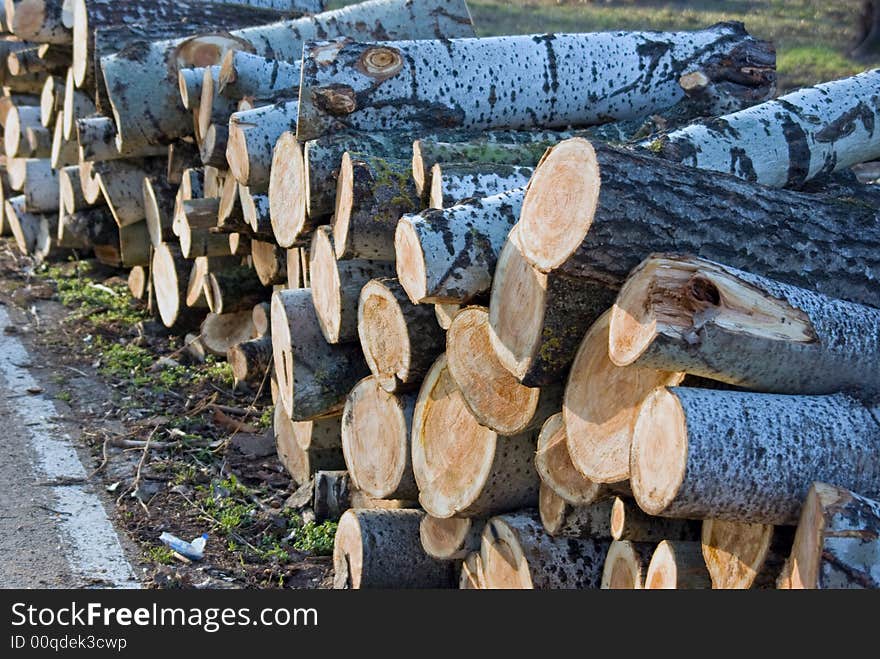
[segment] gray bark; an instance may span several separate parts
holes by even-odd
[[[504,36],[478,39],[407,41],[375,43],[307,43],[304,52],[302,101],[298,138],[303,141],[343,128],[362,130],[413,129],[440,125],[466,129],[559,127],[599,124],[614,120],[638,118],[673,105],[685,96],[677,80],[684,74],[719,59],[734,58],[738,50],[766,47],[750,38],[741,23],[723,23],[698,32],[633,32]]]
[[[472,163],[435,164],[431,172],[431,184],[429,200],[429,206],[436,209],[447,208],[472,198],[490,197],[527,185],[534,168],[520,166],[478,162]]]

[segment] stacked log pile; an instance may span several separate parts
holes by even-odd
[[[728,22],[693,32],[525,35],[476,39],[465,0],[374,0],[324,13],[320,1],[127,2],[43,0],[37,22],[30,2],[7,2],[4,75],[5,223],[22,251],[43,259],[71,249],[130,270],[130,289],[191,346],[227,357],[239,382],[272,391],[278,457],[298,486],[312,483],[316,517],[339,520],[334,557],[336,587],[622,588],[877,587],[877,527],[880,508],[880,190],[857,182],[850,167],[880,158],[877,106],[880,72],[871,71],[776,98],[774,48]]]

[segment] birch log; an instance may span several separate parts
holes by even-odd
[[[677,78],[714,60],[734,59],[740,49],[766,51],[770,45],[752,40],[740,23],[721,23],[705,30],[690,32],[618,32],[575,34],[523,35],[474,39],[406,41],[367,44],[336,42],[307,43],[304,50],[301,113],[297,136],[302,142],[338,129],[381,130],[442,126],[468,129],[557,127],[606,123],[610,120],[637,118],[670,106],[685,97]]]
[[[484,520],[468,518],[455,518],[441,519],[425,515],[421,521],[419,531],[421,543],[424,550],[429,556],[439,560],[460,560],[474,552],[479,551],[481,543],[481,535],[485,524]]]
[[[25,164],[26,173],[23,189],[25,200],[25,207],[28,212],[35,213],[53,212],[59,209],[59,179],[57,170],[53,169],[48,159],[26,159]]]
[[[675,386],[682,382],[685,374],[675,371],[668,371],[639,366],[617,366],[608,357],[610,312],[604,312],[589,329],[582,340],[569,373],[562,406],[569,455],[577,470],[592,481],[603,483],[628,481],[630,472],[630,449],[635,423],[641,403],[657,386]]]
[[[676,542],[664,540],[657,547],[652,556],[647,572],[645,585],[645,589],[704,589],[711,588],[711,579],[703,559],[700,542]]]
[[[207,283],[211,293],[208,295],[209,307],[213,313],[226,313],[246,310],[252,313],[253,306],[265,300],[268,296],[269,292],[261,283],[252,269],[246,266],[219,269],[208,274]]]
[[[75,123],[76,119],[88,116],[96,113],[96,106],[94,100],[85,93],[77,90],[74,78],[73,69],[69,67],[65,79],[65,87],[63,105],[64,116],[62,121],[63,135],[67,140],[76,140],[76,130]]]
[[[442,518],[457,516],[484,516],[536,505],[539,479],[531,462],[534,451],[534,434],[527,433],[512,437],[503,437],[476,422],[448,371],[445,355],[440,357],[425,377],[414,410],[412,428],[412,463],[422,507],[432,516]]]
[[[729,173],[751,181],[774,187],[800,186],[811,180],[854,165],[880,158],[880,111],[875,100],[880,90],[880,70],[875,69],[854,76],[801,89],[773,100],[723,116],[696,123],[671,132],[639,146],[663,158],[695,167]]]
[[[334,589],[385,588],[434,588],[451,587],[453,579],[453,563],[446,561],[439,561],[428,556],[423,550],[419,538],[419,525],[424,513],[414,510],[362,510],[352,509],[345,512],[340,520],[335,539],[333,559],[334,569]]]
[[[558,410],[562,399],[562,388],[558,386],[540,389],[523,386],[500,364],[491,347],[488,311],[485,307],[473,306],[460,310],[446,334],[446,352],[449,371],[471,412],[479,423],[503,435],[513,435],[539,428],[549,416]]]
[[[297,96],[301,75],[301,65],[299,61],[289,62],[264,57],[244,51],[237,50],[227,52],[220,65],[217,92],[231,98],[253,97],[258,98],[270,98],[286,93],[292,98]]]
[[[428,199],[428,207],[435,209],[449,208],[472,198],[491,197],[527,185],[534,168],[521,166],[479,162],[473,163],[434,164],[431,171],[431,184]]]
[[[254,330],[249,313],[244,312],[218,314],[212,312],[205,315],[200,327],[200,340],[206,350],[210,353],[220,357],[225,356],[231,347],[249,339],[253,336]]]
[[[874,497],[880,492],[880,464],[875,458],[880,445],[880,429],[873,409],[847,395],[795,396],[689,388],[658,389],[643,404],[636,423],[632,449],[632,490],[640,507],[648,513],[665,516],[776,524],[794,524],[811,482],[830,481]]]
[[[145,219],[153,246],[172,238],[174,234],[172,228],[174,217],[174,211],[176,191],[175,187],[157,176],[148,176],[143,178],[142,189]]]
[[[433,309],[429,306],[412,304],[395,278],[372,279],[362,287],[358,307],[358,334],[364,355],[371,372],[380,386],[388,392],[403,391],[417,386],[445,346],[445,335],[435,321]]]
[[[61,246],[76,249],[94,249],[96,255],[103,251],[105,252],[104,260],[113,260],[107,258],[106,253],[110,247],[118,251],[119,243],[119,234],[118,229],[112,216],[106,208],[93,208],[71,212],[67,210],[59,215],[58,241]]]
[[[240,184],[255,187],[268,186],[274,145],[283,133],[295,130],[297,121],[298,100],[284,101],[258,108],[234,113],[229,120],[229,137],[226,154],[230,172]]]
[[[202,92],[202,85],[206,67],[191,67],[178,69],[178,87],[180,94],[182,103],[185,109],[194,111],[198,110]]]
[[[294,431],[296,442],[303,450],[342,448],[341,429],[342,415],[333,415],[308,421],[294,422]]]
[[[772,525],[731,522],[710,519],[703,521],[701,539],[703,557],[710,575],[713,589],[773,588],[782,570],[785,559],[791,550],[794,533],[790,527],[776,527]]]
[[[496,351],[506,366],[526,383],[551,382],[562,376],[572,358],[582,329],[610,305],[614,294],[637,263],[637,255],[663,250],[688,253],[725,262],[736,268],[863,304],[880,305],[880,265],[875,255],[880,242],[880,224],[876,220],[876,192],[865,186],[838,193],[810,195],[767,189],[727,175],[691,169],[603,147],[576,138],[560,143],[539,165],[529,185],[517,228],[515,246],[509,240],[496,269],[490,306]],[[523,299],[529,300],[529,318],[520,318]],[[730,245],[748,245],[750,249],[733,251]]]
[[[96,163],[93,169],[102,194],[120,227],[136,223],[146,219],[143,194],[143,181],[145,177],[157,174],[161,169],[161,162],[156,159],[151,161],[129,161],[117,160]]]
[[[36,249],[40,226],[40,216],[26,211],[26,202],[24,194],[5,199],[4,207],[6,221],[9,226],[19,251],[22,255],[32,255]]]
[[[179,249],[167,243],[163,243],[153,247],[153,254],[150,265],[153,289],[160,318],[166,327],[197,325],[194,314],[191,309],[187,309],[184,303],[188,281],[187,276],[189,269],[187,262],[180,253]]]
[[[232,371],[235,382],[250,382],[261,383],[267,377],[273,363],[271,336],[264,336],[236,344],[227,350],[226,357]]]
[[[641,510],[631,499],[620,497],[615,497],[611,509],[611,535],[614,539],[642,543],[657,543],[663,540],[680,541],[695,541],[701,539],[701,523],[697,520],[678,519],[652,516]]]
[[[365,260],[336,261],[330,227],[321,227],[314,234],[309,256],[309,274],[314,300],[315,307],[323,334],[329,343],[337,343],[358,339],[358,306],[361,289],[369,280],[393,276],[394,263]]]
[[[341,435],[343,452],[349,473],[357,488],[372,498],[383,499],[404,499],[415,500],[418,495],[411,462],[410,431],[416,394],[396,395],[383,390],[371,375],[356,384],[347,398],[342,417]]]
[[[342,411],[347,395],[355,384],[370,373],[356,344],[346,343],[334,345],[326,343],[321,332],[311,295],[311,289],[279,290],[272,295],[272,336],[275,371],[278,382],[281,401],[288,415],[299,422]]]
[[[622,540],[615,540],[610,545],[605,560],[601,585],[601,589],[617,589],[626,590],[643,589],[649,564],[656,546],[652,543],[639,543]]]
[[[27,41],[68,45],[72,43],[71,20],[71,15],[63,0],[8,0],[5,4],[5,22],[11,32],[21,39]]]
[[[836,486],[817,482],[812,485],[802,511],[790,556],[779,581],[779,587],[787,589],[880,589],[880,502]]]
[[[29,145],[26,138],[26,128],[40,126],[40,107],[36,106],[13,105],[9,110],[5,118],[4,129],[4,148],[7,158],[26,157],[30,155]]]
[[[79,148],[76,140],[68,140],[63,137],[63,111],[59,111],[53,131],[51,151],[50,154],[50,162],[53,168],[58,169],[72,165],[76,165],[79,161]]]
[[[486,589],[558,589],[563,588],[592,589],[600,587],[604,559],[610,543],[606,540],[562,538],[555,538],[546,533],[535,513],[526,512],[495,517],[488,521],[482,535],[481,555]]]
[[[119,132],[120,145],[128,142],[132,149],[137,144],[167,142],[189,132],[189,114],[182,105],[176,84],[176,68],[218,64],[228,49],[254,50],[255,54],[285,61],[296,61],[301,58],[303,44],[307,39],[345,37],[366,41],[382,38],[389,39],[413,39],[473,36],[473,28],[464,0],[425,0],[414,4],[408,0],[373,0],[312,16],[231,31],[231,37],[197,36],[189,39],[153,43],[148,46],[102,58],[101,64]],[[241,25],[244,21],[239,17],[225,25]]]
[[[411,165],[408,161],[389,158],[379,155],[358,154],[347,152],[342,156],[336,188],[336,199],[333,223],[333,236],[336,256],[340,259],[356,258],[389,261],[395,260],[394,237],[397,223],[401,216],[421,209],[422,205],[412,179]]]
[[[498,257],[519,214],[525,189],[519,188],[490,197],[471,200],[444,210],[429,210],[402,217],[397,226],[395,236],[396,267],[399,279],[411,300],[420,303],[466,303],[490,289]]]
[[[880,310],[843,301],[701,259],[671,255],[654,255],[642,263],[632,274],[618,296],[611,317],[609,355],[617,365],[635,364],[668,371],[683,371],[746,388],[769,392],[800,394],[824,394],[847,390],[874,395],[880,391]]]
[[[281,406],[276,406],[274,412],[274,419],[273,430],[275,437],[277,453],[279,460],[296,485],[302,485],[308,482],[316,472],[327,470],[338,470],[344,468],[341,452],[338,447],[326,449],[303,449],[295,442],[295,424],[287,415]]]
[[[251,260],[258,278],[265,287],[286,283],[287,279],[286,264],[286,251],[272,243],[255,240],[251,240]]]
[[[578,472],[571,460],[566,444],[566,430],[560,413],[549,417],[542,427],[538,437],[537,449],[534,458],[535,467],[543,483],[547,484],[561,499],[574,506],[587,506],[613,497],[617,494],[629,494],[627,483],[606,485],[591,481]]]
[[[612,500],[608,499],[585,506],[573,506],[560,496],[548,485],[542,481],[539,493],[539,514],[544,529],[551,535],[555,537],[609,539],[610,537],[610,517]]]

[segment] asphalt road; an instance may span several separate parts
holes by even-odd
[[[107,514],[100,494],[91,482],[77,482],[88,475],[73,440],[56,420],[58,413],[52,400],[44,394],[32,371],[32,358],[22,340],[5,328],[15,326],[6,307],[0,304],[0,581],[1,588],[40,588],[137,587],[138,583],[116,530]]]

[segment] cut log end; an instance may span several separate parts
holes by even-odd
[[[271,330],[273,349],[274,369],[279,391],[279,395],[287,415],[291,416],[293,412],[294,365],[292,347],[292,338],[284,301],[280,295],[276,293],[272,295],[271,306]],[[281,404],[276,406],[282,408]]]
[[[587,505],[596,501],[602,489],[600,485],[586,478],[578,472],[572,462],[566,440],[566,429],[561,414],[554,414],[546,420],[539,434],[535,462],[536,468],[542,479],[555,493],[565,501],[573,505]]]
[[[489,429],[479,424],[470,412],[464,399],[448,371],[445,354],[437,360],[426,376],[420,391],[413,416],[413,465],[420,491],[420,501],[427,512],[433,516],[441,518],[451,517],[477,498],[490,472],[494,456],[497,436]]]
[[[422,546],[427,554],[439,560],[452,560],[461,557],[465,542],[474,522],[468,518],[454,518],[441,519],[426,515],[421,521],[419,531]]]
[[[416,231],[409,218],[404,217],[400,220],[395,231],[396,268],[398,279],[412,302],[419,303],[427,297],[427,275],[425,265],[425,257]]]
[[[708,519],[702,523],[702,554],[712,581],[712,587],[716,589],[746,589],[751,588],[767,557],[774,531],[774,525],[732,522]]]
[[[292,247],[306,227],[306,186],[303,151],[294,134],[287,132],[278,139],[274,149],[269,182],[269,195],[270,215],[273,231],[280,247]]]
[[[701,554],[700,543],[696,542],[677,542],[663,541],[657,547],[650,561],[645,581],[646,589],[705,589],[711,587],[711,581]]]
[[[701,314],[711,313],[714,323],[721,326],[734,327],[740,332],[757,337],[806,343],[815,340],[815,331],[805,314],[780,300],[769,297],[715,264],[698,258],[669,255],[655,255],[643,262],[630,276],[620,292],[612,312],[609,333],[609,354],[612,361],[621,366],[632,364],[643,354],[658,335],[681,336],[693,331]]]
[[[234,122],[230,122],[228,139],[226,153],[226,157],[229,167],[229,171],[236,180],[247,185],[250,170],[247,141],[244,130],[241,126]]]
[[[524,257],[544,273],[559,266],[578,248],[589,229],[598,203],[600,188],[600,176],[598,160],[591,142],[581,138],[572,138],[558,144],[546,154],[532,176],[524,199],[520,220],[520,239]]]
[[[361,345],[368,365],[382,387],[389,391],[396,389],[398,381],[408,381],[411,359],[410,337],[405,317],[398,301],[388,287],[378,280],[372,280],[363,287],[359,300],[358,319],[358,331]]]
[[[624,590],[643,589],[645,584],[645,563],[633,542],[616,540],[612,542],[607,553],[602,576],[601,589],[619,589]]]
[[[163,243],[154,248],[150,270],[158,309],[161,320],[168,327],[172,327],[175,323],[179,313],[181,304],[179,278],[180,274],[177,270],[177,263],[169,246]]]
[[[529,264],[518,247],[518,228],[512,231],[499,257],[489,304],[492,346],[500,361],[508,371],[521,380],[529,368],[542,338],[543,316],[547,287],[547,276]]]
[[[341,158],[339,173],[337,180],[335,206],[333,224],[333,231],[335,250],[338,259],[344,256],[349,227],[354,201],[354,174],[351,156],[346,151]]]
[[[357,488],[374,498],[412,498],[416,492],[408,492],[402,496],[399,490],[409,464],[409,426],[402,401],[396,396],[385,391],[372,376],[359,381],[348,397],[343,414],[342,427],[342,448],[351,476]]]
[[[611,362],[608,355],[609,323],[614,316],[606,312],[590,328],[581,343],[571,368],[565,394],[563,406],[569,453],[576,468],[592,480],[610,483],[628,480],[630,471],[630,451],[633,430],[640,404],[656,387],[677,385],[683,378],[683,374],[633,367],[622,368]]]
[[[491,344],[488,309],[475,306],[460,310],[447,333],[447,355],[450,372],[478,421],[504,435],[513,435],[524,431],[532,422],[541,394],[541,389],[524,386],[507,370],[496,357]]]
[[[73,0],[73,41],[72,64],[73,77],[76,87],[82,87],[87,80],[90,61],[89,45],[91,41],[86,0]]]
[[[487,587],[493,589],[534,589],[527,559],[515,531],[501,518],[494,518],[484,528],[481,549],[481,555],[484,579]]]
[[[330,237],[331,231],[329,227],[323,227],[315,232],[311,245],[309,270],[315,308],[320,323],[325,336],[330,344],[338,341],[339,337],[342,313],[342,301],[340,276],[332,241]]]
[[[688,451],[688,434],[685,413],[677,397],[665,388],[658,388],[646,398],[639,410],[633,434],[631,458],[631,485],[638,504],[647,513],[656,515],[663,511],[675,497],[684,480]]]

